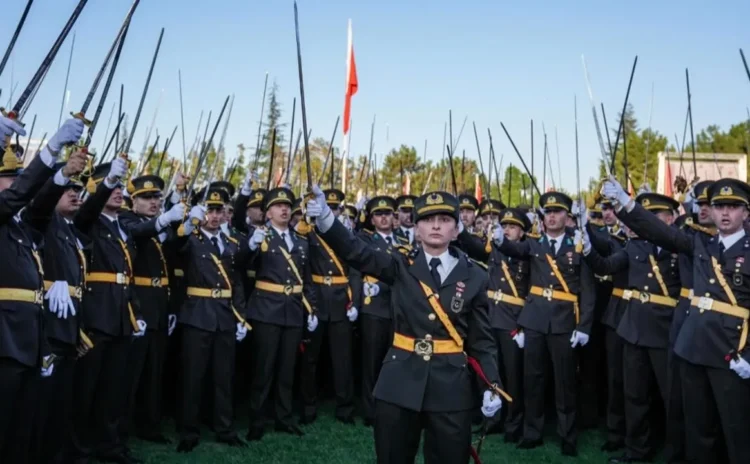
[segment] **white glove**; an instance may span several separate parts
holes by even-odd
[[[516,343],[520,349],[523,349],[525,345],[525,335],[523,331],[518,331],[512,338]]]
[[[743,358],[739,356],[738,360],[732,359],[730,362],[730,369],[732,370],[743,379],[747,380],[746,379],[750,378],[750,364]]]
[[[350,322],[354,322],[357,320],[358,316],[358,310],[353,305],[347,312],[346,314]]]
[[[370,297],[374,297],[378,295],[380,290],[379,284],[375,283],[369,283],[365,282],[363,285],[363,291],[364,295]]]
[[[203,223],[205,220],[206,208],[201,205],[197,205],[192,207],[189,214],[189,217],[191,221],[194,219],[198,220],[198,222]]]
[[[588,233],[584,228],[582,237],[583,243],[583,252],[584,256],[587,256],[591,251],[592,247],[590,239],[591,238],[590,237]],[[576,231],[577,234],[580,231]]]
[[[324,208],[323,205],[327,205],[324,202],[322,205],[315,200],[309,200],[306,206],[306,214],[308,217],[315,218],[322,216]]]
[[[122,157],[118,156],[112,161],[110,168],[107,179],[113,180],[117,180],[122,178],[126,175],[128,166],[128,160]]]
[[[168,336],[172,335],[176,327],[177,323],[177,316],[174,314],[169,314],[168,317]]]
[[[571,343],[571,347],[574,348],[579,345],[583,347],[588,343],[589,339],[589,335],[582,332],[576,330],[572,334],[570,341]]]
[[[72,118],[65,121],[61,127],[57,131],[50,139],[47,145],[52,153],[55,154],[59,153],[65,146],[78,142],[82,135],[85,126],[82,120],[73,118]]]
[[[75,306],[69,294],[68,285],[66,281],[55,281],[45,295],[45,299],[49,301],[49,311],[57,315],[59,319],[67,319],[69,312],[71,316],[76,316]]]
[[[48,355],[43,358],[43,365],[48,364],[48,367],[41,367],[41,376],[46,378],[51,376],[53,374],[54,368],[54,362],[50,363],[49,362],[52,355]]]
[[[145,321],[141,320],[137,320],[136,322],[138,326],[139,330],[131,334],[135,337],[142,337],[146,332],[147,324]]]
[[[637,195],[639,195],[643,193],[651,193],[651,189],[649,185],[647,185],[649,184],[644,182],[638,190],[637,193]]]
[[[160,215],[157,219],[157,229],[160,230],[166,227],[171,223],[176,222],[180,222],[183,220],[185,213],[186,206],[183,202],[178,202],[173,206],[166,212]]]
[[[493,233],[493,241],[495,242],[496,246],[501,246],[504,240],[504,229],[500,226],[496,226]]]
[[[8,118],[4,116],[0,116],[0,148],[5,149],[5,142],[6,138],[11,137],[15,134],[22,136],[26,136],[26,132],[23,126],[16,121],[12,119]]]
[[[250,171],[247,175],[243,182],[240,193],[244,196],[251,196],[252,192],[252,188],[254,171]]]
[[[362,196],[357,202],[355,206],[357,210],[357,211],[361,211],[369,200],[366,196]]]
[[[267,233],[265,229],[259,227],[255,229],[255,230],[249,241],[250,250],[255,251],[264,240],[265,240]]]
[[[483,401],[482,405],[481,410],[484,416],[489,418],[494,416],[502,407],[502,401],[500,397],[489,390],[485,390],[483,397]]]
[[[170,202],[171,204],[175,204],[180,203],[183,197],[182,192],[179,191],[175,189],[172,193],[170,197]]]
[[[589,219],[589,214],[588,209],[583,205],[581,206],[580,217],[580,226],[581,228],[585,228],[588,223]]]
[[[342,214],[338,216],[339,223],[340,222],[348,229],[346,230],[352,231],[353,227],[353,225],[349,217],[345,215]]]
[[[617,202],[624,207],[630,202],[630,197],[615,178],[610,175],[608,179],[602,184],[601,193],[604,197]]]
[[[318,320],[317,316],[313,315],[308,315],[307,322],[307,328],[309,332],[314,332],[316,329],[318,325]]]
[[[239,322],[237,324],[236,337],[237,342],[241,342],[243,341],[247,334],[247,329],[243,323]]]

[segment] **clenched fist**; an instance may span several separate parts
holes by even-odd
[[[66,165],[62,168],[62,172],[64,176],[68,178],[72,176],[76,176],[82,173],[86,166],[88,162],[88,156],[83,150],[77,150],[72,152],[68,160]]]

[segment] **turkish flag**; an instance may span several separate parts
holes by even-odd
[[[358,92],[358,82],[354,52],[353,48],[351,20],[349,20],[348,29],[348,40],[347,63],[347,77],[345,97],[344,114],[343,131],[344,135],[348,134],[350,128],[351,108],[351,97]]]
[[[483,194],[479,176],[478,174],[475,174],[475,198],[477,199],[478,203],[481,203],[483,198]]]

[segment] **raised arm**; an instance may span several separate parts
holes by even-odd
[[[50,178],[33,199],[26,209],[24,209],[22,216],[25,222],[38,231],[43,233],[47,228],[54,214],[57,203],[65,191],[65,185],[59,185]]]
[[[97,187],[96,192],[84,201],[74,219],[75,226],[82,232],[88,235],[92,227],[98,220],[104,207],[109,199],[111,194],[115,186],[109,187],[105,178]]]
[[[611,237],[606,229],[602,230],[597,230],[590,222],[585,225],[592,245],[599,254],[603,256],[608,256],[615,251],[615,247]]]
[[[524,259],[528,257],[530,253],[532,240],[517,241],[517,242],[503,239],[499,245],[497,240],[493,241],[494,246],[502,253],[507,256],[515,258]]]
[[[478,261],[485,262],[489,259],[490,253],[486,251],[486,242],[479,237],[470,233],[464,229],[458,236],[458,241],[462,249],[473,259]]]
[[[663,222],[636,202],[632,201],[629,205],[620,209],[617,213],[618,218],[639,236],[673,253],[685,253],[692,256],[693,248],[693,240],[692,235],[686,233],[678,228],[669,226]]]
[[[18,176],[10,187],[0,192],[0,224],[6,224],[23,208],[29,204],[40,189],[55,172],[52,167],[54,164],[54,159],[48,164],[44,162],[41,155],[34,158],[28,167]]]
[[[603,275],[610,275],[619,272],[628,268],[629,264],[629,259],[626,250],[620,250],[606,257],[599,254],[595,247],[593,247],[585,257],[585,261],[596,274]]]

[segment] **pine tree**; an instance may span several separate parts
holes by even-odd
[[[260,176],[265,179],[271,161],[270,158],[272,146],[274,145],[273,136],[275,129],[274,167],[277,168],[282,165],[286,155],[286,145],[285,141],[284,130],[286,123],[281,123],[282,113],[278,97],[278,83],[274,80],[272,87],[268,96],[267,104],[266,119],[263,124],[264,132],[262,137],[261,148],[259,152],[257,169],[260,175],[261,170],[266,173]]]

